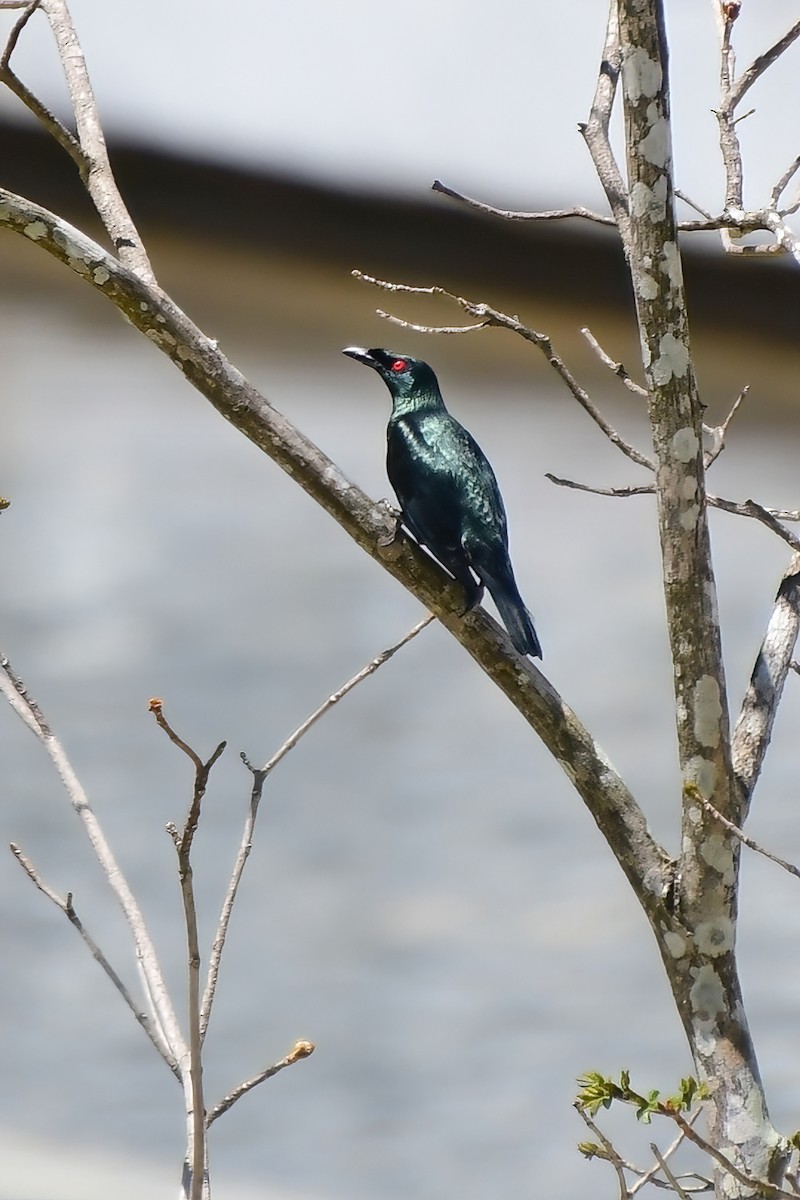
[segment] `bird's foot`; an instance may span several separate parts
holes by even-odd
[[[386,499],[382,499],[374,505],[387,520],[387,527],[385,532],[378,536],[378,545],[382,550],[391,547],[397,541],[401,530],[402,516],[401,510],[395,507]]]
[[[463,617],[480,605],[484,594],[484,588],[483,584],[472,583],[469,585],[462,580],[462,584],[465,595],[465,607],[460,615]]]

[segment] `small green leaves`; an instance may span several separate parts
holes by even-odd
[[[623,1084],[629,1077],[627,1072],[622,1072],[620,1086],[614,1084],[612,1080],[596,1072],[589,1072],[577,1078],[580,1090],[576,1099],[577,1104],[588,1112],[590,1116],[595,1116],[600,1107],[609,1108],[614,1099],[624,1100],[622,1089]]]
[[[603,1159],[609,1162],[610,1156],[606,1149],[594,1142],[579,1142],[577,1147],[580,1153],[588,1160],[595,1158]]]
[[[675,1095],[662,1100],[659,1090],[653,1089],[644,1096],[630,1087],[630,1072],[622,1069],[618,1082],[597,1072],[588,1072],[577,1079],[580,1090],[575,1102],[591,1116],[595,1115],[601,1107],[608,1109],[614,1100],[635,1106],[637,1120],[646,1123],[650,1122],[653,1114],[669,1116],[675,1113],[688,1111],[694,1103],[707,1098],[707,1088],[692,1077],[682,1078],[679,1090]]]

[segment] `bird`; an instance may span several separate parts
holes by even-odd
[[[344,349],[343,354],[375,370],[385,382],[392,397],[392,411],[387,428],[387,473],[399,503],[402,521],[413,537],[435,557],[465,589],[467,612],[479,604],[486,587],[492,596],[515,649],[522,655],[542,658],[542,651],[533,621],[519,593],[509,555],[506,512],[494,471],[475,439],[446,408],[435,373],[426,362],[387,349],[352,346]]]

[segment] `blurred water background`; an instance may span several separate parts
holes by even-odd
[[[333,711],[271,776],[231,933],[208,1039],[208,1101],[308,1037],[317,1053],[247,1096],[212,1129],[212,1178],[220,1196],[375,1199],[611,1194],[613,1179],[574,1150],[586,1131],[570,1106],[579,1072],[630,1067],[641,1088],[672,1088],[692,1067],[647,926],[588,814],[528,727],[445,632],[434,624]],[[172,725],[204,755],[225,737],[230,746],[213,773],[195,849],[203,938],[210,940],[246,811],[250,781],[237,752],[262,762],[332,690],[420,619],[420,606],[363,554],[287,477],[229,426],[101,299],[34,247],[4,239],[0,286],[0,490],[13,504],[0,518],[2,645],[62,739],[151,924],[170,982],[181,997],[184,977],[179,895],[167,820],[180,821],[190,796],[191,770],[146,712],[149,696],[162,695]],[[212,172],[195,189],[202,220],[160,160],[129,174],[161,282],[263,392],[373,497],[388,495],[382,453],[389,398],[379,380],[339,355],[344,344],[389,344],[432,361],[448,401],[490,455],[506,498],[516,574],[544,642],[544,671],[601,741],[670,851],[679,841],[678,786],[654,509],[651,499],[612,500],[554,488],[545,471],[604,486],[644,479],[592,426],[535,350],[496,330],[438,341],[392,329],[373,314],[386,300],[349,279],[352,266],[460,288],[548,331],[613,422],[647,448],[640,403],[600,367],[577,331],[589,323],[611,355],[635,362],[635,342],[624,298],[609,302],[615,270],[599,247],[491,249],[492,227],[458,224],[407,240],[399,219],[312,196],[304,224],[256,234],[215,197]],[[0,1198],[10,1200],[89,1200],[96,1195],[174,1194],[182,1146],[181,1094],[62,916],[36,892],[9,855],[0,859],[4,973],[0,1000]],[[695,263],[696,349],[709,422],[721,421],[743,383],[753,386],[710,481],[720,495],[797,508],[796,346],[789,308],[775,303],[794,280],[779,268],[736,264],[753,284]],[[73,891],[78,912],[130,981],[136,981],[124,924],[40,746],[8,710],[0,712],[0,824],[59,892]],[[800,1099],[795,1069],[798,903],[792,879],[750,855],[745,857],[740,941],[745,996],[776,1125],[796,1129]],[[730,697],[735,716],[788,556],[785,546],[756,523],[711,513]],[[795,810],[797,690],[790,679],[752,816],[751,834],[789,859],[800,858]],[[5,130],[7,170],[33,169],[41,149],[24,152]],[[404,316],[458,323],[454,310],[406,300]],[[233,180],[241,199],[263,200],[255,181]],[[632,1121],[614,1127],[625,1145]],[[147,188],[164,204],[158,220]]]

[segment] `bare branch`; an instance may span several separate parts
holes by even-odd
[[[681,1112],[674,1108],[662,1113],[675,1122],[686,1138],[714,1160],[716,1164],[751,1191],[753,1195],[761,1195],[777,1200],[794,1200],[792,1194],[762,1179],[756,1179],[740,1169],[730,1158],[694,1129],[691,1123]]]
[[[716,809],[698,790],[696,797],[710,815],[719,821],[729,833],[736,837],[739,841],[750,849],[771,861],[794,876],[800,878],[800,868],[793,864],[768,851],[753,839],[744,833],[742,829],[719,813]]]
[[[722,424],[716,427],[709,427],[704,424],[704,430],[712,439],[712,446],[705,452],[704,463],[706,470],[714,462],[725,447],[725,438],[731,421],[750,389],[750,385],[745,385],[742,389]]]
[[[164,730],[171,741],[189,757],[197,771],[201,771],[203,767],[203,761],[192,748],[179,737],[171,727],[163,713],[163,699],[155,697],[149,701],[148,710],[153,713],[157,723]]]
[[[628,242],[630,221],[627,192],[621,171],[612,150],[609,132],[611,115],[622,65],[622,49],[620,40],[617,0],[610,0],[605,42],[589,117],[586,123],[578,126],[585,141],[624,244]]]
[[[158,1052],[175,1075],[180,1079],[180,1073],[175,1059],[163,1038],[159,1026],[152,1023],[150,1019],[135,1003],[128,989],[101,949],[91,936],[76,912],[71,892],[65,899],[60,896],[44,881],[28,858],[16,843],[10,843],[10,850],[30,880],[67,918],[79,934],[92,955],[118,992]]]
[[[214,998],[222,953],[226,939],[233,907],[246,863],[251,849],[256,819],[265,781],[271,772],[317,722],[358,685],[373,674],[435,619],[433,614],[428,614],[397,642],[379,654],[324,701],[290,736],[260,769],[253,768],[244,755],[243,760],[253,776],[253,785],[248,812],[239,848],[223,904],[211,952],[200,1012],[199,1030],[201,1041],[205,1038]]]
[[[772,211],[766,211],[763,216],[763,227],[773,234],[776,240],[777,252],[785,252],[789,254],[800,264],[800,240],[792,232],[779,213]]]
[[[484,321],[477,324],[456,327],[450,326],[426,326],[403,319],[382,309],[376,309],[376,315],[399,327],[425,334],[452,335],[465,334],[486,328],[490,322]]]
[[[547,210],[536,212],[525,212],[501,209],[467,196],[450,188],[439,180],[435,180],[432,185],[432,190],[456,200],[480,212],[509,220],[520,221],[553,221],[574,218],[586,219],[592,222],[612,226],[617,224],[612,216],[600,214],[581,206],[563,209]]]
[[[617,1176],[620,1200],[628,1200],[631,1195],[625,1174],[626,1166],[630,1169],[630,1165],[623,1160],[612,1143],[585,1110],[581,1104],[576,1101],[573,1106],[591,1132],[596,1137],[603,1148],[606,1160],[612,1164]]]
[[[795,550],[800,552],[800,539],[780,524],[780,520],[800,520],[800,512],[768,509],[751,500],[735,502],[708,492],[705,499],[708,505],[730,514],[755,519],[764,524]],[[555,485],[614,498],[629,498],[634,496],[655,494],[655,484],[605,487],[586,484],[556,476],[546,472],[545,477]]]
[[[0,82],[4,83],[36,117],[59,144],[71,157],[80,171],[83,172],[88,169],[88,161],[78,142],[69,130],[42,101],[26,87],[7,63],[0,65]]]
[[[714,220],[711,213],[692,200],[686,193],[676,187],[674,194],[676,198],[681,200],[705,218],[708,223]]]
[[[775,718],[800,628],[800,555],[796,554],[784,575],[777,593],[776,600],[732,737],[733,765],[743,794],[743,819],[746,814],[755,784],[758,778],[771,737]]]
[[[655,1143],[650,1143],[650,1148],[655,1158],[658,1165],[663,1172],[668,1183],[681,1200],[688,1200],[687,1192],[672,1172],[666,1160]]]
[[[434,614],[427,614],[397,642],[381,652],[331,695],[300,725],[262,767],[261,772],[266,777],[298,743],[307,732],[342,699],[361,683],[372,675],[421,632],[434,620]]]
[[[800,158],[793,161],[772,189],[768,207],[756,213],[745,213],[743,205],[743,172],[741,150],[736,125],[751,113],[736,117],[735,111],[745,93],[763,73],[800,35],[800,21],[795,22],[786,33],[763,54],[757,57],[739,77],[735,80],[735,57],[731,42],[733,20],[719,13],[721,44],[720,75],[720,106],[716,114],[718,119],[720,148],[726,176],[726,211],[733,219],[732,229],[722,231],[722,244],[726,253],[748,256],[759,256],[790,253],[800,265],[800,242],[786,225],[783,215],[777,211],[779,198],[800,165]],[[762,229],[772,233],[775,240],[773,244],[741,245],[738,240],[742,233]]]
[[[800,538],[784,527],[778,518],[794,520],[798,519],[793,512],[778,512],[766,508],[751,499],[746,500],[741,503],[731,502],[721,497],[708,494],[707,501],[710,505],[732,514],[756,519],[765,525],[796,551],[800,551]]]
[[[20,34],[29,20],[40,4],[41,0],[28,0],[28,2],[22,5],[24,12],[14,25],[9,35],[4,52],[0,58],[0,68],[6,68],[17,44]]]
[[[604,488],[586,484],[560,477],[548,472],[544,475],[549,481],[558,486],[590,493],[597,495],[619,498],[626,498],[637,495],[655,495],[655,484],[649,484],[636,486],[610,487]]]
[[[800,168],[800,154],[793,160],[784,173],[776,183],[770,195],[769,206],[777,211],[781,196],[794,176]],[[782,215],[789,215],[788,209]]]
[[[797,20],[767,51],[756,57],[753,61],[731,85],[728,100],[731,110],[734,110],[748,90],[758,79],[793,43],[800,35],[800,20]]]
[[[96,856],[121,907],[133,936],[137,961],[141,971],[153,1018],[183,1079],[187,1051],[165,983],[156,952],[137,902],[106,840],[96,816],[63,748],[47,724],[39,708],[31,698],[5,657],[0,657],[0,691],[45,748],[63,784],[73,808],[79,817]]]
[[[622,362],[612,360],[600,345],[588,327],[583,327],[580,331],[603,364],[609,368],[624,384],[629,390],[640,397],[647,398],[648,394],[646,389],[633,380]]]
[[[518,318],[505,314],[483,302],[475,302],[459,296],[440,287],[422,287],[383,281],[359,271],[352,271],[353,276],[363,282],[387,291],[421,295],[436,295],[452,300],[472,316],[478,318],[481,324],[470,329],[494,327],[509,329],[540,349],[553,369],[574,397],[610,441],[629,458],[637,464],[653,471],[653,462],[620,436],[597,408],[586,391],[578,382],[554,350],[549,336],[522,324]],[[388,317],[396,323],[405,324],[419,332],[463,332],[455,329],[442,330],[403,322],[396,318]],[[386,318],[388,314],[379,309],[377,314]]]
[[[534,664],[516,654],[501,627],[482,608],[463,615],[463,590],[417,545],[396,531],[396,521],[342,473],[340,469],[278,411],[229,363],[215,342],[205,336],[166,295],[146,283],[85,236],[42,207],[0,188],[0,224],[34,241],[102,293],[177,366],[184,376],[224,415],[225,419],[278,464],[370,555],[434,613],[537,732],[579,792],[639,896],[652,913],[661,912],[670,862],[667,852],[653,839],[641,808],[596,741]]]
[[[658,1169],[664,1170],[665,1165],[685,1141],[685,1134],[680,1129],[676,1136],[663,1154],[659,1153],[656,1147],[651,1143],[651,1149],[654,1153],[655,1161],[653,1165],[637,1179],[631,1189],[632,1197],[648,1183],[652,1182],[656,1187],[666,1187],[665,1182],[657,1178]],[[678,1177],[683,1181],[687,1179],[693,1179],[699,1182],[699,1186],[684,1189],[693,1193],[713,1190],[713,1182],[694,1173]],[[703,1111],[699,1107],[688,1116],[689,1124],[693,1125]]]
[[[76,123],[77,137],[84,159],[81,169],[82,178],[121,262],[128,266],[146,282],[155,283],[155,278],[139,234],[124,204],[115,182],[83,52],[65,0],[40,0],[40,6],[50,22],[63,68]],[[74,149],[69,152],[78,161]]]
[[[149,709],[169,738],[191,761],[195,770],[193,793],[182,831],[178,831],[173,823],[167,826],[176,848],[186,936],[188,972],[187,983],[187,999],[189,1042],[189,1070],[185,1085],[187,1117],[187,1153],[185,1167],[185,1182],[189,1186],[190,1200],[201,1200],[206,1176],[205,1104],[204,1100],[202,1051],[203,1039],[200,982],[201,959],[191,857],[192,844],[199,823],[202,801],[206,791],[210,772],[227,745],[223,740],[205,762],[172,728],[163,713],[163,702],[155,697],[149,704]]]
[[[306,1040],[297,1041],[291,1052],[287,1056],[236,1087],[208,1112],[205,1122],[206,1130],[220,1116],[224,1113],[245,1094],[261,1083],[275,1075],[285,1068],[310,1056],[315,1050],[314,1044]]]

